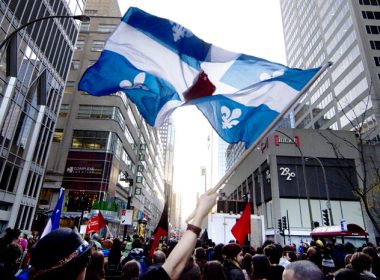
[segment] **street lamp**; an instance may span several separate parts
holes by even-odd
[[[327,199],[327,203],[326,204],[330,217],[331,225],[334,225],[333,220],[332,210],[331,206],[329,190],[327,180],[326,174],[324,166],[321,161],[318,157],[309,157],[305,159],[307,160],[310,159],[314,159],[318,162],[321,167],[323,173],[325,188],[326,195]]]
[[[305,162],[305,158],[302,151],[301,150],[298,145],[294,140],[294,139],[282,131],[277,130],[275,131],[283,135],[289,139],[294,145],[298,150],[301,156],[301,160],[303,175],[305,192],[308,204],[308,209],[311,227],[311,230],[315,229],[314,228],[314,227],[311,204],[309,190],[307,179]]]
[[[21,30],[28,26],[40,21],[41,21],[54,18],[72,18],[76,20],[79,20],[83,22],[87,22],[90,21],[90,17],[86,15],[51,15],[53,16],[48,16],[36,19],[29,22],[19,27],[9,34],[0,45],[0,51],[6,43],[17,33]]]

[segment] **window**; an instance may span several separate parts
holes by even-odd
[[[92,46],[91,51],[101,52],[102,51],[104,47],[104,43],[106,42],[102,41],[93,41],[93,42]]]
[[[90,27],[90,23],[88,22],[81,22],[80,31],[80,32],[89,31]]]
[[[74,130],[73,135],[71,146],[71,148],[80,149],[102,150],[106,150],[108,141],[109,135],[110,132],[106,131],[92,131],[78,130]]]
[[[61,104],[59,115],[61,117],[66,117],[68,114],[69,108],[69,104]]]
[[[63,129],[57,129],[54,131],[53,138],[53,142],[57,142],[58,143],[62,142],[63,138]]]
[[[372,49],[376,50],[380,50],[380,41],[378,41],[370,40],[370,45]]]
[[[75,49],[78,50],[83,50],[84,48],[85,42],[83,40],[79,40],[76,42]]]
[[[72,60],[71,66],[71,70],[78,70],[80,66],[80,60]]]
[[[368,25],[366,25],[366,30],[368,34],[379,34],[380,32],[380,26]]]
[[[376,66],[380,66],[380,57],[374,57],[375,63]]]
[[[96,15],[98,12],[98,10],[88,9],[86,9],[85,12],[85,14],[90,15]]]
[[[115,30],[116,26],[117,25],[111,24],[99,24],[97,27],[97,31],[102,32],[113,32]]]

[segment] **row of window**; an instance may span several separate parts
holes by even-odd
[[[359,0],[359,4],[362,5],[369,5],[376,6],[380,6],[380,0]]]
[[[103,50],[105,43],[105,41],[101,40],[95,40],[92,42],[91,51],[97,52],[101,52]],[[85,41],[81,40],[77,40],[75,47],[76,50],[83,50],[85,45]]]
[[[368,11],[362,11],[362,15],[364,19],[380,19],[380,12]]]
[[[116,25],[114,24],[98,24],[97,26],[97,30],[95,31],[101,32],[110,33],[114,31],[116,27]],[[90,29],[90,23],[88,22],[83,22],[81,23],[80,32],[86,31],[89,31]]]

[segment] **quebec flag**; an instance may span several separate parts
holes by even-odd
[[[274,119],[286,108],[320,68],[305,70],[294,69],[253,56],[228,51],[205,42],[194,35],[191,31],[172,21],[154,16],[134,7],[127,11],[118,27],[107,41],[98,61],[85,72],[80,81],[78,89],[97,96],[108,95],[122,90],[136,106],[146,121],[152,126],[159,127],[176,108],[185,105],[195,105],[205,116],[220,136],[229,143],[245,142],[247,147],[251,145]]]
[[[64,188],[61,188],[60,191],[59,197],[56,205],[46,225],[42,234],[41,233],[41,238],[43,237],[52,231],[59,228],[60,222],[61,212],[64,199]]]

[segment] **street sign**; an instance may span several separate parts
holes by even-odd
[[[132,225],[132,222],[133,210],[129,209],[124,209],[122,210],[121,219],[121,223],[119,224],[124,225]]]

